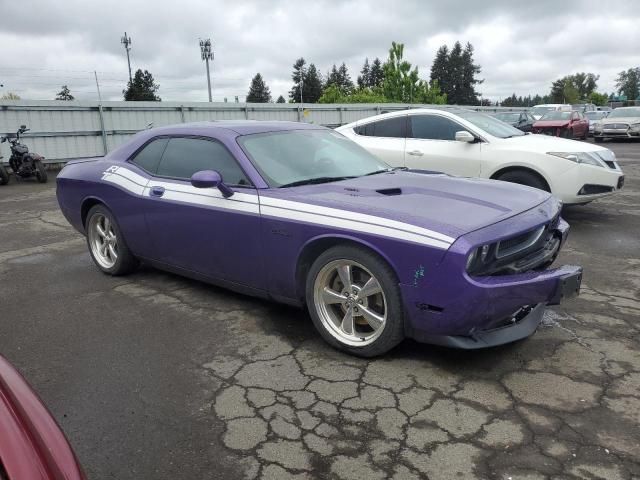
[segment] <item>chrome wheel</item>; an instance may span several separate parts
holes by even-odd
[[[96,213],[91,217],[88,229],[89,244],[94,258],[101,268],[107,269],[111,269],[117,261],[118,257],[118,250],[117,237],[111,220],[106,216],[101,213]]]
[[[344,259],[329,262],[318,272],[314,284],[314,301],[316,310],[321,321],[326,330],[335,338],[344,344],[352,346],[363,346],[374,342],[381,334],[385,327],[387,318],[387,305],[384,292],[379,282],[371,272],[362,265],[356,262]]]

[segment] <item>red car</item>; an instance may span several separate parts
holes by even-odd
[[[570,139],[578,137],[586,141],[589,131],[589,121],[585,118],[583,114],[577,111],[551,111],[542,116],[540,119],[533,124],[532,133],[544,134],[554,136],[559,136]]]
[[[87,480],[67,440],[54,419],[35,393],[20,374],[0,355],[0,480]]]

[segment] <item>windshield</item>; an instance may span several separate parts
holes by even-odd
[[[500,120],[505,122],[510,123],[518,122],[520,118],[520,114],[518,113],[514,113],[508,112],[510,113],[498,113],[494,114],[494,117]]]
[[[550,111],[554,111],[556,107],[535,107],[531,110],[531,114],[537,116],[541,116]]]
[[[565,111],[552,111],[554,112],[549,112],[542,116],[541,120],[569,120],[571,116],[571,112]]]
[[[636,117],[640,117],[640,107],[636,108],[623,108],[615,109],[609,114],[608,118],[615,118]]]
[[[273,132],[240,136],[237,141],[270,186],[275,187],[317,179],[329,181],[361,176],[390,169],[389,165],[381,161],[351,140],[336,132],[329,130],[289,130],[291,131]]]
[[[507,124],[502,121],[488,115],[471,111],[462,111],[460,112],[456,112],[458,116],[471,123],[475,126],[489,134],[495,137],[502,138],[508,138],[525,135],[523,132]]]
[[[591,112],[586,112],[585,115],[589,120],[596,120],[601,119],[607,116],[607,112],[599,111],[589,111]]]

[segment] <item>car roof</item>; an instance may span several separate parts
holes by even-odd
[[[157,134],[161,134],[184,133],[185,130],[193,132],[193,131],[215,133],[224,130],[235,132],[239,135],[280,131],[311,129],[324,129],[324,127],[317,125],[300,122],[279,121],[239,120],[214,120],[207,121],[184,123],[159,127],[150,130]]]

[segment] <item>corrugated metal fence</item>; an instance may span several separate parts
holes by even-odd
[[[410,108],[427,107],[429,105],[383,104],[262,104],[156,102],[102,102],[28,101],[0,101],[0,135],[14,134],[20,125],[26,125],[30,130],[25,136],[25,142],[31,150],[45,156],[48,163],[59,163],[76,158],[101,156],[125,141],[133,134],[152,125],[157,126],[197,121],[239,119],[300,121],[333,127],[385,112]],[[10,153],[6,142],[0,150],[6,164]],[[478,110],[512,110],[507,108],[483,107],[469,107]]]

